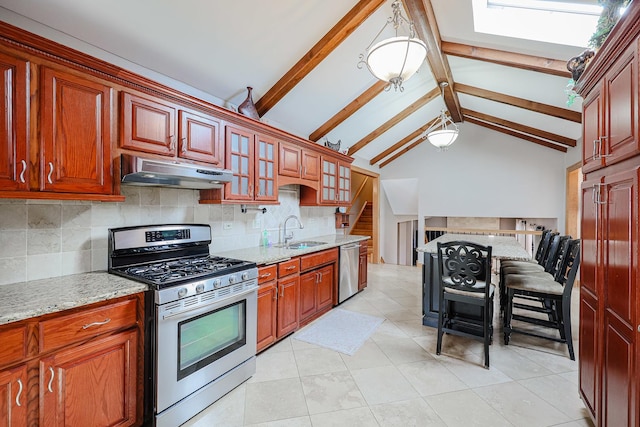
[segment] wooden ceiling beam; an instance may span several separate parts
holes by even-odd
[[[398,158],[419,145],[423,142],[422,137],[392,156],[388,159],[381,163],[380,163],[379,167],[382,168],[385,166]]]
[[[339,45],[376,10],[383,4],[386,0],[361,0],[319,41],[271,88],[256,102],[256,109],[261,117],[272,108]]]
[[[349,148],[348,153],[351,156],[377,138],[385,132],[400,122],[426,104],[440,95],[440,88],[435,88],[424,95],[383,124]]]
[[[577,141],[573,139],[549,132],[517,123],[502,119],[486,114],[466,109],[463,108],[463,113],[465,117],[472,117],[483,121],[488,122],[512,129],[518,132],[529,134],[541,138],[549,140],[555,143],[573,147],[577,146]]]
[[[441,44],[443,54],[488,62],[511,67],[569,78],[572,74],[568,71],[566,61],[561,61],[553,59],[529,55],[510,52],[444,41]]]
[[[389,83],[379,80],[366,90],[359,96],[342,109],[330,119],[309,135],[309,140],[316,142],[348,118],[382,92]]]
[[[565,146],[554,144],[550,142],[530,135],[515,131],[515,130],[502,127],[495,124],[486,122],[475,118],[471,116],[465,116],[466,121],[486,128],[518,138],[532,142],[536,144],[567,153],[567,147]]]
[[[444,82],[448,83],[448,87],[444,88],[444,102],[454,122],[459,122],[463,121],[463,117],[459,100],[454,90],[454,82],[451,70],[446,57],[441,50],[441,39],[434,11],[430,0],[403,0],[404,8],[409,16],[409,19],[413,21],[418,37],[427,45],[427,60],[433,76],[437,83],[440,84]]]
[[[455,83],[455,90],[462,93],[506,104],[547,115],[578,123],[582,123],[582,113],[550,105],[527,100],[467,85],[459,83]]]
[[[427,124],[413,132],[395,144],[383,151],[379,154],[372,158],[368,164],[373,165],[382,159],[388,156],[397,150],[421,135],[423,133],[429,128],[429,124]]]

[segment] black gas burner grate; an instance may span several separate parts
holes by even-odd
[[[245,264],[245,261],[219,257],[208,257],[187,258],[162,262],[133,266],[125,269],[124,274],[131,276],[141,278],[154,283],[169,283],[175,281],[191,278],[199,278],[205,276],[213,276],[217,274],[223,274],[228,271],[232,270],[235,266]]]

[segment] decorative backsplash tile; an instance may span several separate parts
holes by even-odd
[[[281,239],[283,221],[290,215],[297,215],[305,228],[299,229],[294,221],[287,223],[296,240],[336,233],[333,207],[299,207],[299,190],[297,186],[286,186],[279,189],[279,205],[265,205],[267,212],[263,214],[250,204],[246,213],[241,212],[240,205],[198,205],[199,192],[191,190],[149,187],[122,186],[122,191],[126,198],[124,203],[89,202],[85,201],[29,200],[0,199],[0,285],[18,282],[107,269],[107,237],[109,228],[151,224],[176,223],[208,223],[212,228],[211,253],[257,246],[260,242],[263,229],[267,230],[271,243],[278,243]]]

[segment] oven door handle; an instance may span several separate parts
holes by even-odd
[[[189,314],[195,311],[208,311],[216,307],[221,307],[227,304],[231,300],[238,300],[247,295],[253,293],[257,293],[258,286],[257,285],[249,289],[248,289],[239,293],[231,295],[223,299],[218,300],[214,301],[207,305],[194,307],[190,309],[186,309],[175,312],[162,316],[162,319],[169,319],[182,316],[189,313]]]

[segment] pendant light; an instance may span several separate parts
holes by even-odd
[[[429,142],[441,151],[445,150],[457,139],[459,132],[459,128],[442,109],[440,115],[428,128],[423,139],[427,139]],[[441,88],[443,100],[444,100],[444,88],[448,86],[448,82],[441,82],[439,86]]]
[[[395,90],[403,91],[403,83],[416,73],[424,61],[427,51],[426,44],[415,36],[415,29],[413,23],[408,21],[402,14],[400,9],[401,1],[392,2],[393,17],[388,18],[385,24],[366,50],[366,54],[360,54],[360,60],[357,68],[361,68],[365,65],[376,78],[390,83],[385,90],[393,86]],[[396,36],[375,42],[388,25],[393,25]]]

